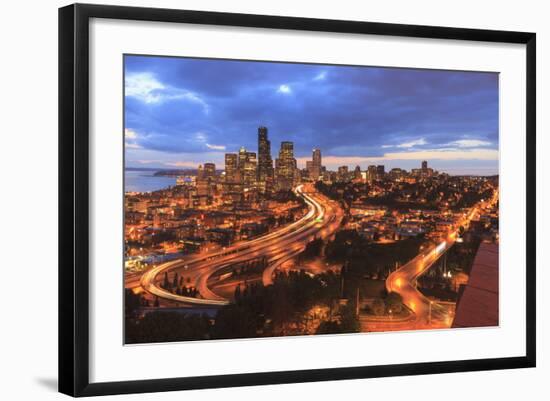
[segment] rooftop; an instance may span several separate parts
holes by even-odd
[[[464,285],[461,289],[457,303],[455,316],[452,327],[477,327],[498,326],[499,322],[499,244],[481,243],[473,263],[468,284]]]

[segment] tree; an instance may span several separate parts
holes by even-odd
[[[216,316],[213,331],[213,338],[221,339],[228,338],[244,338],[256,336],[257,322],[257,316],[251,313],[249,309],[244,306],[234,305],[229,305],[219,310]]]
[[[312,259],[319,256],[321,253],[322,248],[324,244],[322,239],[315,239],[307,244],[304,250],[299,256],[299,261],[302,262]]]
[[[354,304],[350,303],[341,308],[341,317],[340,326],[341,332],[345,333],[360,332],[360,324],[357,316],[355,312]]]
[[[379,298],[376,298],[373,302],[371,306],[371,308],[374,314],[378,316],[380,316],[384,314],[385,312],[385,304],[383,300]]]
[[[392,313],[400,313],[402,310],[403,305],[403,301],[401,295],[395,292],[390,292],[387,296],[385,300],[386,307],[387,309],[392,311]]]
[[[339,324],[335,321],[323,321],[318,327],[316,331],[316,334],[336,334],[341,333],[341,329]]]
[[[178,286],[178,274],[176,271],[173,278],[172,287],[173,288],[177,288]]]
[[[127,317],[130,317],[135,315],[142,303],[142,300],[140,295],[138,294],[134,294],[132,290],[126,288],[125,293],[125,304],[124,302],[125,309],[125,313]]]
[[[126,329],[125,331],[127,343],[144,343],[193,340],[202,340],[208,338],[211,325],[209,319],[206,315],[188,315],[177,312],[153,311],[148,313],[138,322],[126,321]]]
[[[241,299],[241,292],[240,285],[239,283],[235,289],[234,295],[234,299],[237,304],[240,303]]]

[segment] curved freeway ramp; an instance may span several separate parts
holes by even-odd
[[[140,283],[144,290],[163,299],[194,305],[224,306],[228,304],[229,300],[219,296],[208,288],[208,278],[218,270],[234,263],[262,257],[266,257],[272,263],[298,253],[305,247],[307,243],[319,236],[331,234],[337,229],[342,211],[338,208],[331,206],[324,198],[314,194],[308,194],[303,191],[303,185],[295,189],[296,194],[302,197],[308,206],[308,212],[299,220],[264,236],[248,241],[235,244],[221,251],[206,254],[189,259],[181,259],[160,265],[143,274]],[[195,298],[174,294],[158,286],[158,276],[162,273],[181,269],[193,277],[201,298]]]
[[[454,244],[458,234],[458,229],[454,229],[449,231],[445,240],[433,247],[417,256],[397,270],[389,275],[386,281],[386,288],[388,292],[396,292],[400,294],[405,305],[414,312],[416,318],[414,323],[422,325],[426,324],[431,326],[433,318],[449,322],[448,309],[432,301],[423,295],[416,287],[416,279],[423,274]],[[471,208],[467,215],[457,222],[456,226],[467,226],[480,209],[487,202],[480,202],[480,204]],[[488,202],[496,202],[495,198]]]

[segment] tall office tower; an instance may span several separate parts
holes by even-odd
[[[383,165],[378,165],[376,168],[376,173],[377,179],[380,179],[384,178],[385,174],[385,166]]]
[[[399,168],[392,168],[389,173],[390,178],[394,180],[399,180],[403,178],[405,174],[405,172],[403,169]]]
[[[210,195],[210,178],[206,176],[205,170],[202,164],[198,166],[196,181],[195,179],[195,185],[197,193],[197,195],[201,196],[205,196]]]
[[[203,165],[199,165],[197,171],[197,176],[196,180],[202,180],[204,176],[204,170]]]
[[[338,174],[337,176],[338,182],[348,182],[349,180],[349,173],[348,166],[341,166],[339,167],[338,168]]]
[[[247,191],[257,188],[257,158],[255,152],[249,152],[243,147],[239,150],[238,161],[238,167],[240,174],[244,190]]]
[[[243,184],[245,189],[248,190],[257,189],[257,158],[255,152],[247,152],[249,153],[246,159],[245,163],[243,167]]]
[[[299,184],[302,180],[302,177],[301,170],[297,168],[297,164],[294,169],[294,173],[293,182],[292,186],[294,187]]]
[[[283,141],[279,152],[279,156],[276,160],[276,182],[278,190],[288,190],[292,189],[295,180],[296,160],[294,157],[293,148],[293,142]]]
[[[238,155],[235,153],[225,153],[225,181],[223,185],[224,199],[228,204],[234,204],[240,202],[242,197],[243,189],[240,173],[238,165]]]
[[[310,178],[314,181],[318,181],[320,176],[321,176],[322,165],[321,150],[319,149],[313,149],[312,157],[312,161],[310,173]]]
[[[203,179],[197,180],[195,184],[196,188],[196,191],[197,195],[202,196],[208,196],[212,194],[212,187],[209,180],[204,178]]]
[[[270,142],[268,139],[268,131],[267,127],[260,126],[258,129],[258,161],[257,178],[259,191],[263,193],[270,191],[272,184],[274,173]]]
[[[225,153],[225,179],[226,183],[236,184],[240,181],[239,177],[238,164],[238,158],[237,154],[233,153]]]
[[[241,181],[242,179],[242,169],[247,157],[247,153],[248,153],[245,147],[243,146],[240,147],[238,154],[238,166],[239,172],[241,176]]]
[[[369,181],[372,181],[376,179],[377,167],[374,165],[369,165],[367,169],[367,176]]]
[[[358,165],[357,164],[354,170],[354,180],[360,180],[362,179],[360,166]]]
[[[216,168],[214,163],[205,163],[203,173],[205,178],[213,179],[215,176]]]
[[[313,179],[314,174],[313,173],[313,161],[307,160],[306,163],[306,168],[307,174],[310,179]]]
[[[422,161],[420,172],[420,176],[424,178],[433,176],[434,172],[435,171],[431,168],[428,168],[428,162],[426,161]]]

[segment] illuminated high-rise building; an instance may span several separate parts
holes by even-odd
[[[216,172],[216,168],[214,163],[205,163],[204,166],[203,170],[203,174],[204,178],[213,179],[215,176]]]
[[[361,169],[359,165],[357,165],[354,170],[354,180],[362,180]]]
[[[242,178],[243,167],[252,152],[248,152],[244,146],[241,146],[238,153],[238,167],[240,171],[241,175],[241,180]]]
[[[232,204],[240,202],[242,197],[243,189],[238,163],[238,155],[235,153],[225,153],[225,181],[223,186],[224,194],[225,195],[224,199],[227,203]]]
[[[258,157],[257,180],[260,192],[265,192],[270,190],[272,185],[274,175],[273,162],[271,155],[271,149],[270,142],[268,138],[268,131],[267,127],[261,126],[258,129]]]
[[[197,180],[202,180],[204,176],[204,169],[202,165],[199,165],[197,171]]]
[[[373,180],[377,179],[377,167],[374,165],[369,165],[367,169],[367,176],[369,181],[373,181]]]
[[[309,176],[309,177],[313,179],[313,171],[312,173],[313,167],[313,161],[307,160],[306,163],[306,169]]]
[[[289,190],[292,188],[295,181],[296,160],[294,157],[293,146],[293,142],[283,141],[279,152],[279,156],[276,160],[275,172],[276,176],[276,184],[278,190]]]
[[[240,181],[239,175],[238,164],[238,158],[237,154],[233,153],[225,153],[225,179],[226,183],[230,183],[235,184]]]
[[[207,196],[211,195],[212,189],[211,183],[213,179],[213,175],[209,176],[211,172],[212,166],[214,166],[214,173],[215,171],[215,166],[211,163],[207,163],[204,165],[199,165],[198,167],[197,176],[195,184],[197,195],[202,196]]]
[[[319,149],[313,149],[312,157],[311,170],[309,170],[310,174],[310,178],[314,181],[320,180],[319,179],[321,175],[322,165],[321,150]]]
[[[403,178],[406,174],[405,170],[404,170],[400,168],[393,168],[389,171],[389,175],[391,179],[395,180],[399,180]]]
[[[257,160],[256,153],[247,151],[243,146],[239,151],[238,158],[238,167],[241,178],[244,190],[247,191],[257,188]]]
[[[339,182],[348,182],[349,180],[349,171],[348,166],[341,166],[339,167],[338,168],[338,174],[337,178]]]
[[[385,175],[385,166],[383,165],[378,165],[376,168],[376,173],[377,179],[383,179]]]
[[[211,195],[212,191],[212,187],[209,180],[204,178],[202,179],[198,179],[195,184],[196,188],[196,191],[197,195],[202,196],[207,196]]]
[[[434,172],[435,171],[431,168],[428,168],[428,162],[426,161],[422,161],[421,166],[420,172],[420,176],[425,178],[433,176]]]

